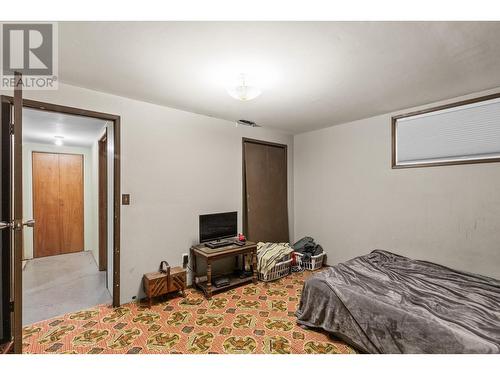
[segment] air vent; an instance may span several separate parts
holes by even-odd
[[[261,127],[254,122],[247,120],[241,119],[237,121],[237,124],[240,125],[252,127]]]

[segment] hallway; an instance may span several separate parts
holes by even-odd
[[[23,325],[29,324],[98,305],[112,302],[112,298],[106,287],[106,271],[100,272],[90,251],[81,252],[28,260],[23,272]]]

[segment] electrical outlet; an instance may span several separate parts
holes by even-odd
[[[189,263],[189,255],[187,253],[183,253],[185,254],[182,254],[182,266],[183,268],[187,268],[187,267]]]

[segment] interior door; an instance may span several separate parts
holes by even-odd
[[[11,195],[13,207],[13,254],[13,293],[14,297],[13,304],[13,326],[14,352],[19,354],[22,353],[22,267],[23,245],[23,201],[22,192],[23,188],[22,179],[22,92],[21,75],[17,74],[17,84],[14,91],[13,116],[13,159],[12,177],[13,183],[13,191]]]
[[[22,203],[22,87],[21,74],[15,73],[15,80],[16,84],[13,99],[2,97],[2,181],[1,186],[2,216],[0,224],[2,235],[2,270],[7,270],[7,274],[2,273],[2,309],[7,304],[9,310],[3,309],[5,313],[2,317],[5,321],[5,325],[9,326],[11,332],[4,332],[4,339],[13,340],[15,353],[22,353],[22,263],[23,241],[23,225],[33,226],[33,221],[23,222],[22,215],[23,210]],[[8,267],[4,264],[9,261]],[[8,284],[7,288],[4,283]]]
[[[243,144],[244,178],[244,231],[249,240],[268,242],[289,242],[287,185],[287,150],[286,145],[281,145],[244,139]]]
[[[33,152],[32,156],[33,186],[33,214],[36,221],[37,225],[34,231],[34,257],[42,257],[54,255],[59,255],[61,250],[61,228],[59,216],[60,203],[59,198],[59,158],[57,154],[38,152]]]
[[[10,125],[11,121],[11,103],[2,101],[0,109],[1,123],[0,161],[2,172],[0,175],[0,192],[1,196],[0,203],[0,245],[1,249],[0,266],[0,279],[2,286],[0,289],[1,296],[0,305],[0,318],[2,323],[0,329],[0,345],[11,341],[12,336],[11,327],[11,315],[10,304],[12,292],[11,289],[11,277],[12,253],[11,244],[12,236],[10,224],[12,220],[12,215],[10,194],[11,190],[11,145]]]
[[[83,174],[83,155],[71,154],[59,154],[59,176],[60,186],[59,190],[60,210],[61,234],[62,253],[69,253],[84,251],[84,197]]]
[[[108,217],[107,213],[108,209],[108,201],[107,197],[108,193],[108,176],[107,165],[108,161],[107,154],[107,131],[98,142],[98,202],[99,230],[98,234],[99,248],[99,271],[106,271],[107,269],[108,229],[107,231],[108,223]],[[108,283],[106,277],[106,283]]]
[[[84,220],[83,155],[39,152],[33,152],[32,159],[33,181],[33,207],[34,217],[37,223],[34,233],[34,257],[42,257],[84,251]]]

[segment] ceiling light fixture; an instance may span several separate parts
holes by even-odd
[[[63,141],[64,137],[62,136],[55,136],[55,142],[54,140],[55,145],[60,146],[64,145],[63,144]]]
[[[262,91],[258,87],[249,85],[248,82],[248,78],[245,74],[241,73],[239,76],[238,80],[235,85],[227,88],[228,94],[234,98],[241,101],[248,101],[256,98],[261,95]]]

